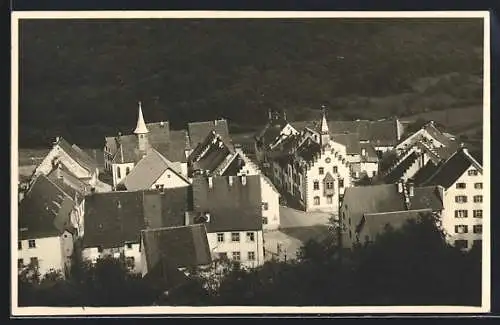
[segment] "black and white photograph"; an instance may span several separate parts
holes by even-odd
[[[488,12],[166,12],[12,12],[12,206],[11,220],[12,314],[21,315],[255,313],[488,312],[490,307],[490,144],[490,53]]]

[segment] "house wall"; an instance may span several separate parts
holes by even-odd
[[[170,169],[167,169],[155,182],[150,188],[155,189],[157,184],[158,185],[164,185],[165,188],[176,188],[189,186],[190,184],[180,177]]]
[[[344,194],[345,188],[351,186],[350,175],[350,169],[348,165],[344,163],[330,150],[326,150],[318,159],[307,171],[305,182],[306,195],[305,196],[305,205],[306,211],[312,211],[316,210],[338,213],[339,205],[339,194]],[[329,203],[327,197],[324,193],[325,186],[323,180],[327,172],[330,172],[335,179],[333,189],[334,187],[334,192],[331,203]],[[319,181],[319,189],[315,191],[314,186],[314,181]],[[343,187],[339,188],[339,179],[343,179],[344,183]],[[319,205],[316,205],[314,201],[314,197],[319,197]],[[324,168],[324,174],[320,176],[319,171],[320,168]],[[337,165],[337,173],[333,173],[333,167]]]
[[[141,247],[140,243],[133,243],[131,248],[127,248],[126,244],[123,248],[125,258],[130,257],[134,258],[134,265],[132,271],[133,272],[137,273],[141,273],[142,271],[142,260]]]
[[[255,241],[253,242],[248,241],[246,236],[247,232],[245,231],[237,231],[240,235],[240,242],[231,242],[231,236],[232,232],[223,232],[224,236],[224,242],[218,242],[218,233],[209,233],[207,234],[210,250],[215,259],[218,257],[220,253],[226,253],[228,257],[231,261],[233,252],[240,252],[240,257],[241,265],[250,268],[256,267],[264,264],[264,256],[263,235],[263,231],[252,231],[255,235]],[[248,260],[248,252],[255,252],[255,261]]]
[[[352,217],[349,210],[349,206],[351,202],[344,201],[339,210],[339,218],[341,234],[341,238],[342,246],[346,248],[351,248],[355,240],[355,228],[356,226],[352,220]]]
[[[114,164],[112,165],[113,185],[115,188],[127,175],[126,170],[127,166],[130,170],[131,172],[134,167],[134,163],[125,163],[121,164]],[[118,175],[118,169],[120,169],[120,175]]]
[[[187,162],[183,162],[181,163],[180,164],[181,168],[181,172],[183,176],[187,177],[188,173],[188,166]]]
[[[41,276],[53,270],[65,271],[64,270],[66,258],[63,253],[71,254],[73,249],[69,247],[69,241],[64,239],[59,236],[53,236],[55,237],[40,238],[34,239],[36,247],[34,248],[29,248],[29,240],[27,239],[21,241],[22,245],[22,249],[18,251],[18,259],[23,259],[23,264],[27,266],[30,262],[30,259],[35,257],[38,259],[39,271]],[[67,236],[67,232],[63,236]]]
[[[273,186],[269,184],[269,180],[267,180],[261,175],[261,192],[263,205],[262,209],[262,217],[267,219],[263,219],[263,229],[267,230],[276,229],[279,227],[280,223],[279,193],[276,192]],[[267,208],[265,207],[267,203]]]
[[[372,177],[378,174],[378,163],[374,162],[364,162],[360,163],[360,172],[364,172],[369,176],[367,177]]]
[[[132,243],[132,247],[128,249],[127,245],[119,247],[108,249],[104,249],[100,254],[98,248],[99,247],[92,247],[86,248],[82,250],[82,259],[95,263],[101,258],[107,256],[112,256],[116,258],[121,258],[134,257],[134,264],[130,271],[140,273],[143,271],[141,248],[140,243]]]
[[[481,173],[476,176],[469,176],[467,170],[457,181],[445,191],[444,208],[445,206],[442,216],[442,223],[443,229],[447,235],[447,239],[450,244],[454,244],[456,240],[468,240],[468,249],[472,248],[475,240],[482,240],[482,234],[475,234],[473,231],[473,225],[482,225],[482,218],[474,218],[473,210],[483,210],[483,203],[474,203],[473,199],[475,195],[484,195],[483,190],[474,188],[474,183],[483,183],[483,177]],[[468,231],[466,234],[459,234],[455,233],[455,225],[467,225]],[[455,218],[455,210],[467,210],[467,218]],[[467,196],[467,203],[459,203],[455,202],[455,197],[459,195]],[[466,183],[466,189],[457,189],[456,183]],[[474,170],[476,169],[472,166],[468,170]]]

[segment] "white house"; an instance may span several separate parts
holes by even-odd
[[[60,271],[64,276],[66,271],[71,267],[71,257],[73,253],[73,238],[77,231],[77,222],[75,218],[82,200],[70,196],[44,175],[40,174],[35,179],[19,206],[18,230],[18,251],[17,260],[19,269],[29,264],[37,267],[41,276],[51,271]]]
[[[66,140],[61,137],[57,137],[55,142],[53,143],[53,147],[42,161],[36,168],[34,172],[34,176],[41,174],[47,175],[59,164],[63,165],[67,170],[78,178],[93,186],[98,182],[99,170],[97,162],[75,144],[71,145]]]
[[[337,213],[340,201],[345,188],[351,186],[351,171],[347,156],[346,146],[331,139],[325,114],[321,121],[319,142],[313,135],[305,133],[289,137],[282,142],[274,151],[269,154],[272,164],[273,179],[277,187],[289,193],[306,211],[319,210]]]
[[[264,264],[264,255],[262,217],[262,210],[260,178],[258,175],[247,176],[243,175],[238,177],[234,176],[207,177],[201,176],[193,178],[193,212],[188,215],[186,224],[205,224],[211,253],[214,258],[225,258],[240,263],[243,267],[252,268]]]
[[[161,187],[166,188],[186,187],[190,185],[190,180],[186,177],[184,175],[181,169],[180,163],[172,163],[162,155],[156,149],[151,149],[144,158],[142,158],[128,175],[123,180],[116,188],[132,191],[139,190],[153,189]]]
[[[465,147],[461,147],[458,151],[437,168],[426,180],[422,181],[422,185],[439,185],[445,188],[444,199],[444,211],[442,219],[443,230],[445,231],[448,241],[456,246],[466,249],[470,249],[474,245],[481,245],[482,239],[483,199],[485,194],[483,188],[483,182],[484,180],[482,166],[473,158]]]
[[[141,255],[141,231],[147,229],[185,225],[185,212],[188,211],[190,190],[188,186],[179,188],[163,188],[159,190],[129,191],[117,191],[105,193],[95,193],[86,197],[85,204],[85,219],[82,246],[82,257],[93,262],[104,256],[110,256],[122,259],[126,262],[132,272],[142,272]]]

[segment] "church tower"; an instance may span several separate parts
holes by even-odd
[[[138,102],[139,106],[138,118],[136,127],[134,131],[138,138],[138,149],[142,152],[146,152],[149,146],[148,139],[148,132],[149,132],[146,125],[144,121],[142,110],[142,105],[140,101],[139,103]]]
[[[326,116],[326,110],[324,106],[322,108],[322,119],[320,129],[320,136],[321,140],[320,144],[322,147],[328,144],[330,140],[330,135],[327,121]]]

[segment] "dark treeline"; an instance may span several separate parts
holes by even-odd
[[[482,76],[482,22],[478,20],[407,20],[370,20],[326,19],[304,20],[141,20],[124,21],[84,20],[27,20],[20,23],[20,145],[24,147],[46,146],[58,134],[87,147],[101,147],[104,134],[132,131],[136,118],[137,101],[143,100],[146,120],[169,119],[175,128],[182,128],[187,121],[225,117],[231,120],[234,131],[247,131],[265,122],[267,108],[286,109],[290,117],[299,119],[309,117],[312,110],[326,103],[337,118],[351,118],[371,113],[374,117],[406,113],[411,105],[419,109],[443,109],[449,106],[481,101],[481,86],[470,80]],[[426,88],[425,98],[435,98],[435,107],[428,103],[411,104],[415,99],[415,82],[425,77],[438,77],[455,73],[453,78]],[[382,103],[380,112],[370,113],[369,98],[406,94],[403,103],[395,102],[392,106]],[[450,96],[460,98],[461,102],[449,101]],[[354,108],[359,108],[361,112],[352,113]]]
[[[388,229],[374,243],[348,251],[341,250],[331,238],[321,242],[310,241],[302,247],[296,262],[269,262],[257,269],[248,272],[237,268],[229,270],[220,282],[195,274],[190,282],[160,298],[161,287],[141,282],[140,276],[128,275],[119,262],[108,260],[99,261],[95,267],[81,268],[66,280],[51,276],[39,283],[24,275],[20,275],[19,305],[108,306],[145,305],[231,305],[308,306],[315,305],[334,306],[357,305],[458,305],[479,306],[481,302],[481,251],[476,246],[467,254],[445,244],[443,236],[434,226],[434,220],[424,217],[421,222],[410,222],[399,231]]]

